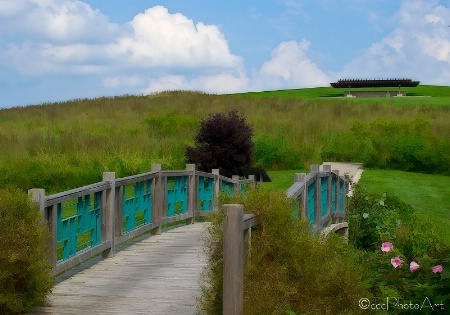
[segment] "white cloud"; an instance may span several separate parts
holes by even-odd
[[[261,66],[258,75],[257,82],[262,88],[301,87],[310,87],[328,85],[329,81],[328,75],[319,68],[312,60],[308,58],[307,53],[310,47],[310,41],[302,40],[301,42],[291,41],[280,43],[272,52],[272,58]]]
[[[167,9],[161,6],[157,6],[147,10],[143,13],[139,14],[130,22],[131,32],[118,39],[116,43],[109,47],[108,52],[113,56],[126,58],[131,62],[143,67],[182,67],[186,68],[209,67],[229,68],[238,66],[241,61],[239,57],[230,53],[227,41],[216,25],[206,25],[200,22],[194,25],[193,21],[179,13],[170,14]]]
[[[194,25],[193,21],[179,13],[172,14],[162,6],[153,7],[138,15],[130,22],[123,25],[109,23],[108,18],[82,1],[70,0],[19,0],[17,5],[7,5],[6,1],[0,0],[0,8],[4,8],[10,18],[0,20],[0,32],[14,32],[14,38],[9,39],[6,34],[3,40],[4,49],[0,53],[0,62],[15,68],[24,74],[41,75],[48,73],[80,74],[93,73],[103,73],[107,76],[119,72],[127,71],[131,72],[146,68],[169,68],[173,67],[189,69],[209,68],[234,69],[242,63],[241,58],[231,53],[227,41],[217,26],[199,22]]]
[[[397,23],[397,27],[380,41],[373,44],[368,48],[357,58],[346,65],[341,76],[346,77],[410,77],[426,84],[448,84],[450,68],[450,30],[447,25],[450,20],[450,9],[443,6],[438,5],[439,1],[404,0],[399,11],[395,16]]]

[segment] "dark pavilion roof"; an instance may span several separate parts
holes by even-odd
[[[344,79],[337,82],[330,83],[333,88],[357,88],[378,87],[415,87],[421,82],[417,81],[413,81],[410,79]]]

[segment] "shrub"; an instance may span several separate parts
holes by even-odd
[[[413,209],[410,205],[403,202],[396,197],[384,194],[380,195],[374,194],[369,191],[359,184],[356,187],[347,207],[347,213],[349,225],[349,240],[356,248],[371,251],[378,248],[381,243],[386,240],[395,240],[400,231],[410,222],[413,213]]]
[[[48,253],[46,245],[48,238],[48,231],[42,220],[41,215],[29,200],[26,194],[17,189],[9,188],[0,190],[0,283],[0,314],[22,313],[30,310],[34,307],[43,304],[46,296],[50,291],[52,286],[52,278],[50,274],[50,266],[48,262]]]
[[[186,154],[188,161],[197,165],[200,170],[209,172],[213,169],[219,169],[221,174],[229,177],[239,174],[239,170],[244,167],[250,167],[252,162],[252,156],[253,142],[251,141],[253,130],[243,117],[239,116],[238,112],[234,110],[226,115],[222,113],[215,114],[206,119],[202,120],[197,134],[195,137],[195,147],[186,147]]]
[[[284,314],[288,311],[300,314],[362,314],[363,312],[358,306],[358,299],[371,296],[364,288],[365,284],[362,279],[363,272],[358,253],[335,234],[325,239],[312,234],[308,223],[303,220],[295,220],[292,212],[293,206],[292,202],[279,192],[261,189],[248,192],[247,196],[236,196],[232,202],[244,204],[246,211],[257,214],[260,224],[252,231],[251,260],[246,262],[244,280],[244,314]],[[220,314],[222,310],[222,236],[220,225],[224,215],[220,213],[214,217],[209,231],[211,236],[206,243],[209,269],[205,270],[199,307],[208,314]]]

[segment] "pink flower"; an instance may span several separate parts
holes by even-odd
[[[421,267],[420,265],[413,261],[410,263],[410,271],[413,272]]]
[[[383,250],[381,251],[388,253],[386,252],[390,252],[393,247],[393,244],[390,242],[385,242],[383,243],[382,244],[381,250]]]
[[[442,265],[437,265],[432,267],[432,272],[435,273],[440,273],[444,270],[443,269]]]
[[[395,257],[391,259],[391,263],[394,267],[395,268],[396,268],[402,265],[403,261],[404,260],[400,259],[400,257],[396,256],[398,257]]]

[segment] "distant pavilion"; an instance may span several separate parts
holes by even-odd
[[[329,84],[334,88],[348,88],[348,91],[344,92],[344,96],[349,97],[385,97],[406,96],[406,91],[401,90],[402,87],[416,87],[421,82],[408,79],[345,79]],[[389,90],[379,90],[353,91],[350,89],[354,88],[358,89],[363,88],[392,88],[393,86],[399,89],[395,91]]]

